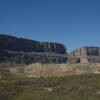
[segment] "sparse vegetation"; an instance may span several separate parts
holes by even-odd
[[[1,78],[0,81],[0,100],[99,100],[100,98],[100,75],[98,74],[88,74],[86,75],[76,75],[60,77],[56,77],[42,78],[44,77],[36,78],[28,78],[22,77],[24,78],[19,77],[15,77]]]
[[[14,66],[6,67],[2,67],[2,63],[0,69],[0,75],[1,77],[12,76],[16,76],[31,77],[38,77],[43,76],[41,77],[46,77],[50,76],[49,77],[53,76],[57,77],[58,76],[62,76],[75,75],[79,74],[94,73],[100,73],[100,63],[95,63],[81,64],[82,63],[78,64],[44,64],[37,63],[29,65],[17,66],[17,65],[13,67]]]

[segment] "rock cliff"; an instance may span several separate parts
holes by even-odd
[[[1,64],[3,62],[9,63],[8,62],[12,63],[21,64],[30,64],[38,62],[41,63],[66,63],[67,58],[66,53],[66,48],[63,44],[51,42],[40,42],[32,40],[22,38],[12,37],[14,36],[2,35],[1,33],[0,38],[0,60]]]
[[[83,48],[79,48],[75,50],[70,53],[70,56],[74,56],[78,57],[83,56],[81,57],[88,56],[100,56],[100,47],[81,47]]]
[[[63,44],[51,42],[40,42],[32,40],[21,38],[17,38],[12,36],[4,35],[0,35],[0,50],[6,50],[19,52],[23,51],[24,52],[53,52],[61,54],[65,54],[66,52],[66,48]]]
[[[69,56],[74,57],[78,57],[79,58],[81,63],[86,63],[93,62],[91,63],[100,62],[100,47],[81,47],[83,48],[79,48],[73,51],[69,54]]]

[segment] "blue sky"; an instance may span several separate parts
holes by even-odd
[[[46,41],[62,43],[66,45],[68,49],[68,53],[69,52],[77,48],[84,46],[100,46],[100,0],[0,0],[0,33],[3,34],[13,35],[14,36],[27,38],[40,41]]]

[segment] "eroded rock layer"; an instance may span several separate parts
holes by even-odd
[[[12,36],[4,35],[0,35],[0,60],[1,64],[3,62],[9,63],[8,62],[12,63],[21,64],[30,64],[39,62],[40,63],[66,63],[67,55],[66,57],[63,55],[66,55],[66,48],[63,44],[51,42],[40,42],[32,40],[30,40],[22,38],[17,38]]]
[[[70,56],[78,56],[76,57],[85,56],[100,56],[100,47],[81,47],[83,48],[79,48],[74,51],[73,50],[70,54]]]
[[[63,44],[51,42],[40,42],[32,40],[30,40],[22,38],[17,38],[12,36],[4,35],[0,35],[0,50],[4,50],[5,49],[6,50],[19,52],[23,51],[24,52],[53,52],[63,54],[67,53],[66,52],[66,48]]]
[[[100,62],[100,47],[81,47],[83,48],[79,48],[73,51],[68,55],[71,57],[78,57],[80,59],[80,63],[87,63],[92,62],[90,63]]]

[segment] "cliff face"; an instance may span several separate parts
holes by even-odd
[[[21,38],[17,38],[12,36],[4,35],[0,35],[0,60],[1,64],[3,62],[7,62],[19,64],[30,64],[38,62],[41,63],[66,63],[67,57],[68,56],[62,56],[66,54],[66,47],[62,44],[50,42],[40,42],[32,40],[25,39]]]
[[[86,56],[86,47],[81,47],[83,48],[79,48],[73,51],[68,55],[78,57],[82,56]]]
[[[24,52],[53,52],[63,54],[67,53],[66,52],[66,47],[63,45],[58,43],[48,42],[40,42],[32,40],[25,39],[21,38],[18,38],[6,35],[0,35],[0,50],[6,50],[19,52],[23,51]]]
[[[100,56],[100,47],[81,47],[83,48],[79,48],[74,51],[73,51],[68,55],[73,56],[80,57],[80,56],[84,57],[85,56]]]
[[[1,63],[4,62],[7,64],[9,64],[10,62],[11,65],[16,64],[14,65],[19,64],[30,64],[35,63],[50,64],[55,64],[66,63],[67,59],[67,57],[68,56],[54,53],[41,53],[29,52],[31,53],[27,52],[21,52],[23,53],[19,52],[20,53],[12,52],[6,52],[4,53],[6,54],[1,57],[0,58]]]
[[[69,54],[69,56],[74,57],[78,57],[79,58],[81,63],[86,63],[93,62],[91,63],[100,62],[100,47],[81,47],[83,48],[79,48],[73,51]]]

